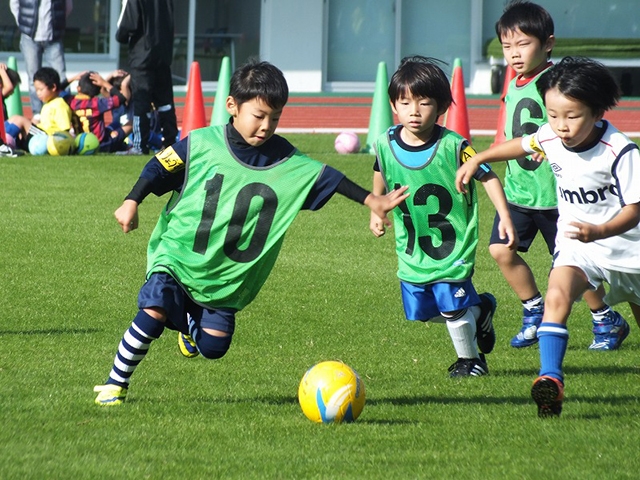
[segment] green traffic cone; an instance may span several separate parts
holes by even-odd
[[[22,102],[20,89],[19,84],[15,86],[13,93],[5,100],[7,111],[8,118],[14,115],[23,115]],[[7,63],[7,67],[13,70],[17,71],[17,62],[15,56],[9,56]]]
[[[393,115],[387,92],[388,86],[388,80],[386,62],[379,62],[378,67],[375,89],[373,99],[366,145],[364,151],[373,154],[374,153],[373,145],[380,134],[384,132],[393,125]]]
[[[215,96],[213,109],[210,126],[214,126],[227,124],[229,120],[229,114],[226,109],[226,100],[229,94],[231,77],[231,73],[230,60],[228,56],[224,56],[222,60],[218,81],[217,90]]]

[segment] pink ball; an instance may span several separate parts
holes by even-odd
[[[351,132],[341,132],[336,138],[334,143],[335,149],[338,153],[343,154],[350,154],[359,152],[360,148],[360,142],[359,138],[355,133]]]

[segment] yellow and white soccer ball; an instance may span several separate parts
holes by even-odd
[[[365,386],[357,372],[344,363],[336,361],[324,361],[313,366],[307,371],[301,381],[298,391],[298,398],[303,412],[311,421],[319,423],[330,423],[353,422],[360,416],[365,404]]]
[[[50,155],[69,155],[73,153],[75,148],[75,144],[74,137],[69,132],[61,131],[49,135],[47,142],[47,150]]]

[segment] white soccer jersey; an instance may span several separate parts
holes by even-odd
[[[603,268],[632,273],[640,273],[640,225],[620,235],[587,243],[565,237],[565,231],[572,228],[568,224],[573,221],[602,225],[620,213],[622,206],[640,202],[640,155],[637,145],[606,121],[601,121],[602,135],[595,145],[585,150],[568,149],[547,123],[542,125],[536,133],[523,138],[522,147],[530,153],[541,152],[549,162],[556,178],[559,216],[556,250],[568,249],[579,250]]]

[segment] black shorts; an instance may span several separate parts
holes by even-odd
[[[142,309],[154,307],[163,309],[167,315],[166,327],[188,334],[187,313],[191,315],[196,324],[202,328],[209,328],[221,331],[233,335],[235,327],[235,309],[224,308],[210,309],[197,304],[188,296],[180,284],[167,273],[153,273],[141,288],[138,297],[138,308]]]
[[[557,229],[557,222],[559,214],[557,209],[541,210],[527,209],[509,204],[509,209],[515,229],[519,237],[519,244],[518,251],[527,252],[538,232],[541,233],[547,245],[549,253],[553,254],[555,246],[555,240]],[[489,244],[506,244],[508,239],[500,239],[498,229],[499,217],[496,213]]]

